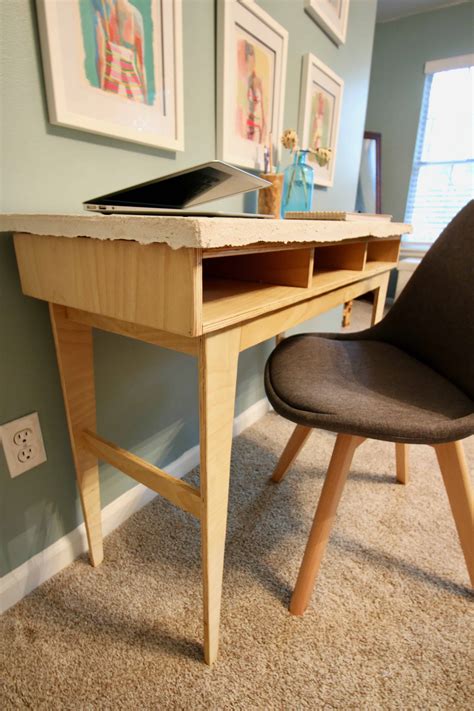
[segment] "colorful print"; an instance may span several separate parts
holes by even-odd
[[[261,144],[266,144],[272,123],[272,104],[273,82],[275,55],[273,51],[259,43],[252,37],[243,33],[238,33],[236,46],[237,56],[237,82],[235,115],[236,125],[235,129],[238,136],[247,140]]]
[[[309,143],[309,147],[313,150],[320,148],[332,147],[332,130],[334,107],[335,97],[315,84],[312,96],[311,105]]]
[[[151,6],[152,0],[79,0],[80,8],[82,37],[85,53],[85,71],[88,82],[93,86],[128,100],[153,105],[155,101],[155,85],[153,51],[153,37],[158,28],[153,27]]]

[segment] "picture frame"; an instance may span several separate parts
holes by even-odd
[[[279,162],[281,153],[280,136],[282,132],[289,32],[252,0],[218,0],[217,92],[217,158],[243,167],[263,171],[265,161],[265,146],[269,147],[274,166]]]
[[[36,0],[49,118],[52,124],[173,151],[184,151],[182,16],[181,0],[128,0],[117,5],[116,0],[106,3],[95,0]]]
[[[298,133],[302,146],[309,149],[318,147],[331,149],[331,158],[327,166],[321,167],[308,154],[308,159],[314,170],[314,184],[329,187],[333,185],[334,179],[340,118],[343,97],[344,81],[312,53],[308,53],[303,58],[299,113],[298,122]]]
[[[305,0],[305,11],[328,35],[337,45],[344,44],[346,40],[349,8],[350,0]]]

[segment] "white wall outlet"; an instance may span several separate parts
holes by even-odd
[[[42,436],[38,414],[36,412],[19,419],[4,424],[0,426],[0,438],[11,477],[15,477],[33,468],[46,461],[47,459]]]

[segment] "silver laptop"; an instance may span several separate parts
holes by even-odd
[[[221,161],[214,160],[209,162],[153,180],[88,200],[83,203],[84,209],[105,214],[138,214],[151,215],[208,216],[257,217],[267,218],[272,216],[247,213],[218,212],[195,207],[203,203],[269,186],[270,182]]]

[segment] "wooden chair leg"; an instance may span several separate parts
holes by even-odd
[[[313,428],[301,425],[297,425],[292,434],[274,470],[271,479],[275,482],[280,482],[283,478],[293,462],[294,462],[305,443]]]
[[[474,507],[473,494],[463,450],[462,443],[458,441],[434,446],[438,460],[455,523],[472,585],[474,588]]]
[[[300,615],[304,614],[310,599],[336,514],[337,507],[345,484],[355,449],[365,440],[360,437],[344,434],[338,434],[318,505],[290,605],[290,612],[295,615]]]
[[[399,483],[406,485],[408,482],[408,445],[401,443],[395,443],[396,453],[396,478]]]

